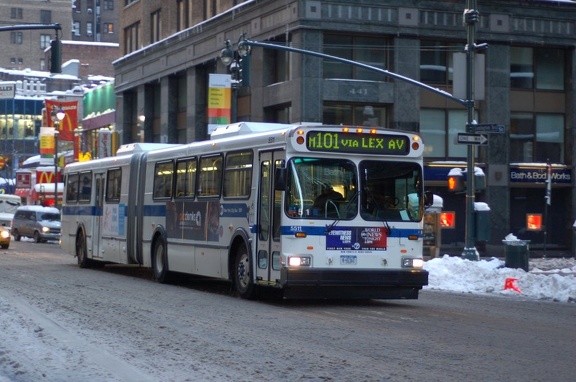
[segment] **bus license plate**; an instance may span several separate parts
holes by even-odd
[[[357,263],[357,256],[355,255],[341,255],[340,258],[340,264],[343,265],[356,265]]]

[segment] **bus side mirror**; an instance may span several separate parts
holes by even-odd
[[[274,178],[275,190],[280,191],[284,191],[286,188],[286,172],[287,174],[286,168],[277,167],[275,170]]]
[[[427,208],[433,205],[434,200],[433,199],[433,193],[430,191],[425,191],[424,194],[424,207]]]

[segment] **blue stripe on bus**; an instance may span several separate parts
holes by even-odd
[[[85,205],[79,205],[77,206],[64,206],[62,209],[62,215],[79,216],[101,216],[103,211],[95,206]]]
[[[326,226],[322,227],[292,226],[282,226],[282,230],[281,228],[282,235],[293,235],[297,232],[303,232],[310,236],[326,236]],[[404,238],[415,235],[415,236],[422,237],[423,235],[421,229],[403,229],[391,227],[390,232],[386,237],[393,237]],[[332,228],[332,230],[361,230],[367,228],[378,228],[383,230],[387,227],[382,226],[376,227],[353,227],[339,226],[337,225]]]
[[[145,205],[143,211],[143,215],[146,216],[166,216],[166,207],[165,203],[160,205]]]

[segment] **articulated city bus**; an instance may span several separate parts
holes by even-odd
[[[78,258],[79,267],[99,266],[107,263],[134,264],[149,268],[158,282],[168,282],[174,272],[230,280],[241,298],[255,298],[262,290],[273,290],[287,298],[354,298],[417,299],[419,290],[428,283],[428,273],[423,268],[422,218],[424,209],[423,164],[423,143],[417,133],[359,127],[315,125],[289,125],[243,122],[217,128],[209,140],[180,145],[136,144],[121,146],[116,156],[67,165],[64,170],[65,194],[62,210],[62,249]]]

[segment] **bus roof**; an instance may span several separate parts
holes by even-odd
[[[243,135],[257,133],[267,132],[277,130],[293,128],[299,125],[293,124],[281,124],[277,123],[255,122],[242,122],[238,123],[218,126],[211,134],[211,139],[218,139],[233,136]],[[317,125],[321,125],[319,122]]]
[[[142,152],[177,146],[177,144],[155,143],[132,143],[128,144],[122,145],[117,149],[116,155],[130,154],[138,152]]]

